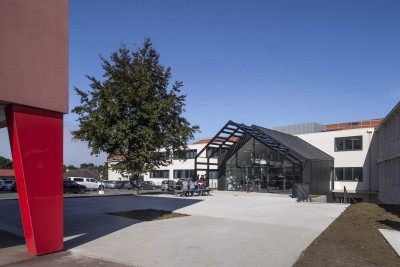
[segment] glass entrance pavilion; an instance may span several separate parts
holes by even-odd
[[[208,173],[218,173],[218,190],[231,190],[253,192],[269,192],[289,194],[294,194],[293,187],[297,184],[308,185],[311,194],[323,194],[330,198],[330,186],[333,167],[333,158],[297,137],[258,126],[249,126],[229,121],[210,141],[197,155],[195,159],[196,172],[201,171]]]

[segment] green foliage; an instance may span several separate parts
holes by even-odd
[[[65,167],[66,169],[70,170],[74,170],[78,169],[78,168],[72,165],[69,165]]]
[[[13,169],[13,164],[11,160],[3,157],[1,155],[0,158],[0,169]]]
[[[181,115],[184,111],[186,95],[181,94],[182,82],[178,81],[170,85],[171,69],[163,67],[159,62],[159,55],[153,47],[148,37],[142,46],[131,52],[123,43],[118,50],[112,53],[109,60],[101,56],[104,80],[101,81],[91,76],[86,76],[91,82],[89,92],[74,88],[81,99],[81,105],[74,108],[72,112],[78,115],[79,130],[71,132],[76,140],[87,141],[94,155],[104,152],[111,156],[120,155],[124,158],[117,164],[113,165],[113,169],[119,172],[132,175],[137,179],[140,174],[151,171],[160,166],[165,166],[171,162],[171,157],[165,157],[165,153],[159,153],[160,149],[165,149],[167,155],[172,155],[173,151],[186,149],[188,141],[194,138],[194,133],[199,130],[199,126],[193,126]]]
[[[84,163],[80,164],[80,169],[82,169],[95,170],[96,168],[96,166],[92,163]]]
[[[102,170],[103,176],[103,178],[104,180],[108,180],[108,165],[109,164],[105,163]],[[101,166],[100,164],[99,168]]]
[[[69,166],[63,165],[63,172],[65,172],[68,170],[85,169],[90,170],[96,170],[100,173],[104,173],[105,168],[106,170],[105,166],[101,165],[99,165],[97,166],[92,163],[81,163],[79,168],[72,165],[67,165]],[[106,173],[107,177],[108,177],[108,172],[107,175]]]

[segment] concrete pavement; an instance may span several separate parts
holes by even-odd
[[[347,205],[316,203],[297,203],[295,199],[279,195],[236,192],[214,192],[212,196],[184,198],[167,195],[147,196],[132,196],[65,199],[65,247],[70,254],[111,262],[136,266],[205,266],[292,266],[303,250],[338,216],[346,209]],[[148,208],[169,210],[188,214],[192,216],[159,221],[145,222],[104,214],[108,212],[123,211]],[[17,201],[0,201],[0,209],[11,215],[0,219],[0,229],[13,228],[15,234],[17,228],[21,228]]]

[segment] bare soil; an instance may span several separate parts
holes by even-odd
[[[145,209],[147,210],[137,210],[125,211],[121,212],[107,213],[108,214],[122,217],[127,218],[143,221],[151,221],[169,219],[182,217],[186,216],[190,216],[186,214],[176,213],[171,211],[159,210],[149,209]]]
[[[312,243],[303,253],[294,266],[298,267],[303,266],[376,266],[400,266],[400,258],[394,250],[377,229],[388,229],[400,231],[400,206],[396,205],[381,205],[366,203],[358,203],[350,206],[316,239]]]

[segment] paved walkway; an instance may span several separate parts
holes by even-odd
[[[280,195],[236,192],[214,192],[212,196],[184,198],[165,195],[136,197],[132,196],[65,199],[65,247],[71,255],[137,266],[206,266],[292,266],[303,250],[338,216],[348,207],[340,204],[298,203],[294,199]],[[105,212],[123,211],[148,208],[169,210],[188,214],[192,216],[159,221],[143,222],[105,214]],[[18,228],[22,232],[17,201],[0,201],[0,209],[10,216],[0,218],[0,229],[8,228],[18,235]]]

